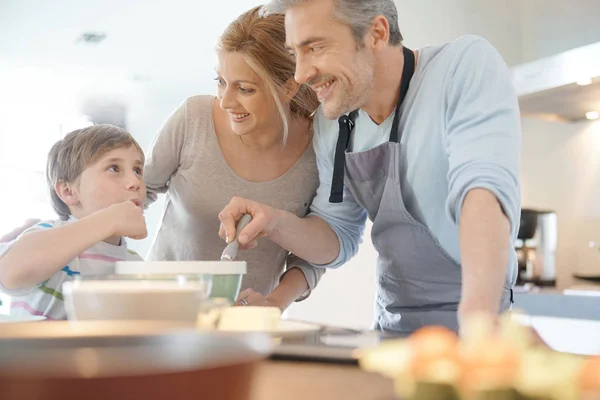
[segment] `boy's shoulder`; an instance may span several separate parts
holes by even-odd
[[[55,220],[42,220],[36,223],[23,231],[19,236],[20,237],[29,233],[50,229],[62,226],[68,224],[72,222],[72,220],[63,220],[57,219]]]

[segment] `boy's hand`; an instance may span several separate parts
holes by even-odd
[[[113,235],[129,237],[135,240],[144,239],[147,235],[146,222],[143,213],[143,209],[132,201],[129,200],[124,202],[115,204],[107,208],[113,228]]]

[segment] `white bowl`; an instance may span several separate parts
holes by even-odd
[[[63,284],[63,292],[67,316],[69,320],[151,320],[178,321],[195,323],[200,305],[207,297],[207,291],[205,285],[201,282],[197,283],[189,282],[184,284],[176,282],[162,281],[149,281],[89,280],[77,280]]]

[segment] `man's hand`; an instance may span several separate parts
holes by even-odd
[[[228,205],[219,213],[220,225],[219,236],[224,239],[229,243],[235,238],[237,221],[245,214],[249,214],[253,217],[251,221],[240,233],[238,240],[241,248],[246,249],[255,247],[259,238],[264,237],[271,237],[276,230],[280,219],[280,211],[270,206],[239,197],[233,197]]]
[[[236,225],[244,214],[250,214],[253,218],[237,237],[241,248],[246,249],[256,246],[258,238],[265,237],[299,257],[310,263],[323,265],[332,262],[338,256],[340,247],[338,237],[332,228],[323,220],[316,216],[299,217],[288,211],[280,210],[258,202],[238,197],[233,197],[230,202],[219,214],[220,224],[219,235],[229,243],[236,237]]]

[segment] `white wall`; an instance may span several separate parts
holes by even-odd
[[[521,20],[520,0],[500,0],[492,1],[470,0],[418,0],[395,0],[399,15],[399,24],[408,47],[418,47],[426,45],[444,43],[464,34],[476,34],[485,37],[497,48],[504,58],[508,65],[515,65],[521,61]]]
[[[522,48],[522,55],[523,61],[529,61],[539,58],[548,56],[577,47],[600,41],[600,3],[596,0],[578,0],[570,2],[559,0],[525,0],[520,3],[522,8],[523,33]]]
[[[555,123],[532,120],[523,120],[523,145],[521,175],[523,190],[523,206],[528,207],[553,210],[557,213],[558,223],[557,275],[557,284],[560,289],[573,285],[572,273],[600,275],[600,251],[588,248],[589,241],[600,241],[600,122],[584,122],[576,124]]]
[[[600,124],[587,122],[576,124],[553,123],[531,120],[523,120],[522,182],[524,206],[556,210],[558,218],[557,281],[559,289],[578,283],[571,278],[573,273],[600,275],[600,251],[589,249],[588,244],[590,240],[600,241]],[[600,3],[596,0],[578,0],[569,4],[558,0],[527,0],[522,2],[523,16],[523,60],[527,61],[548,56],[577,47],[600,41]]]

